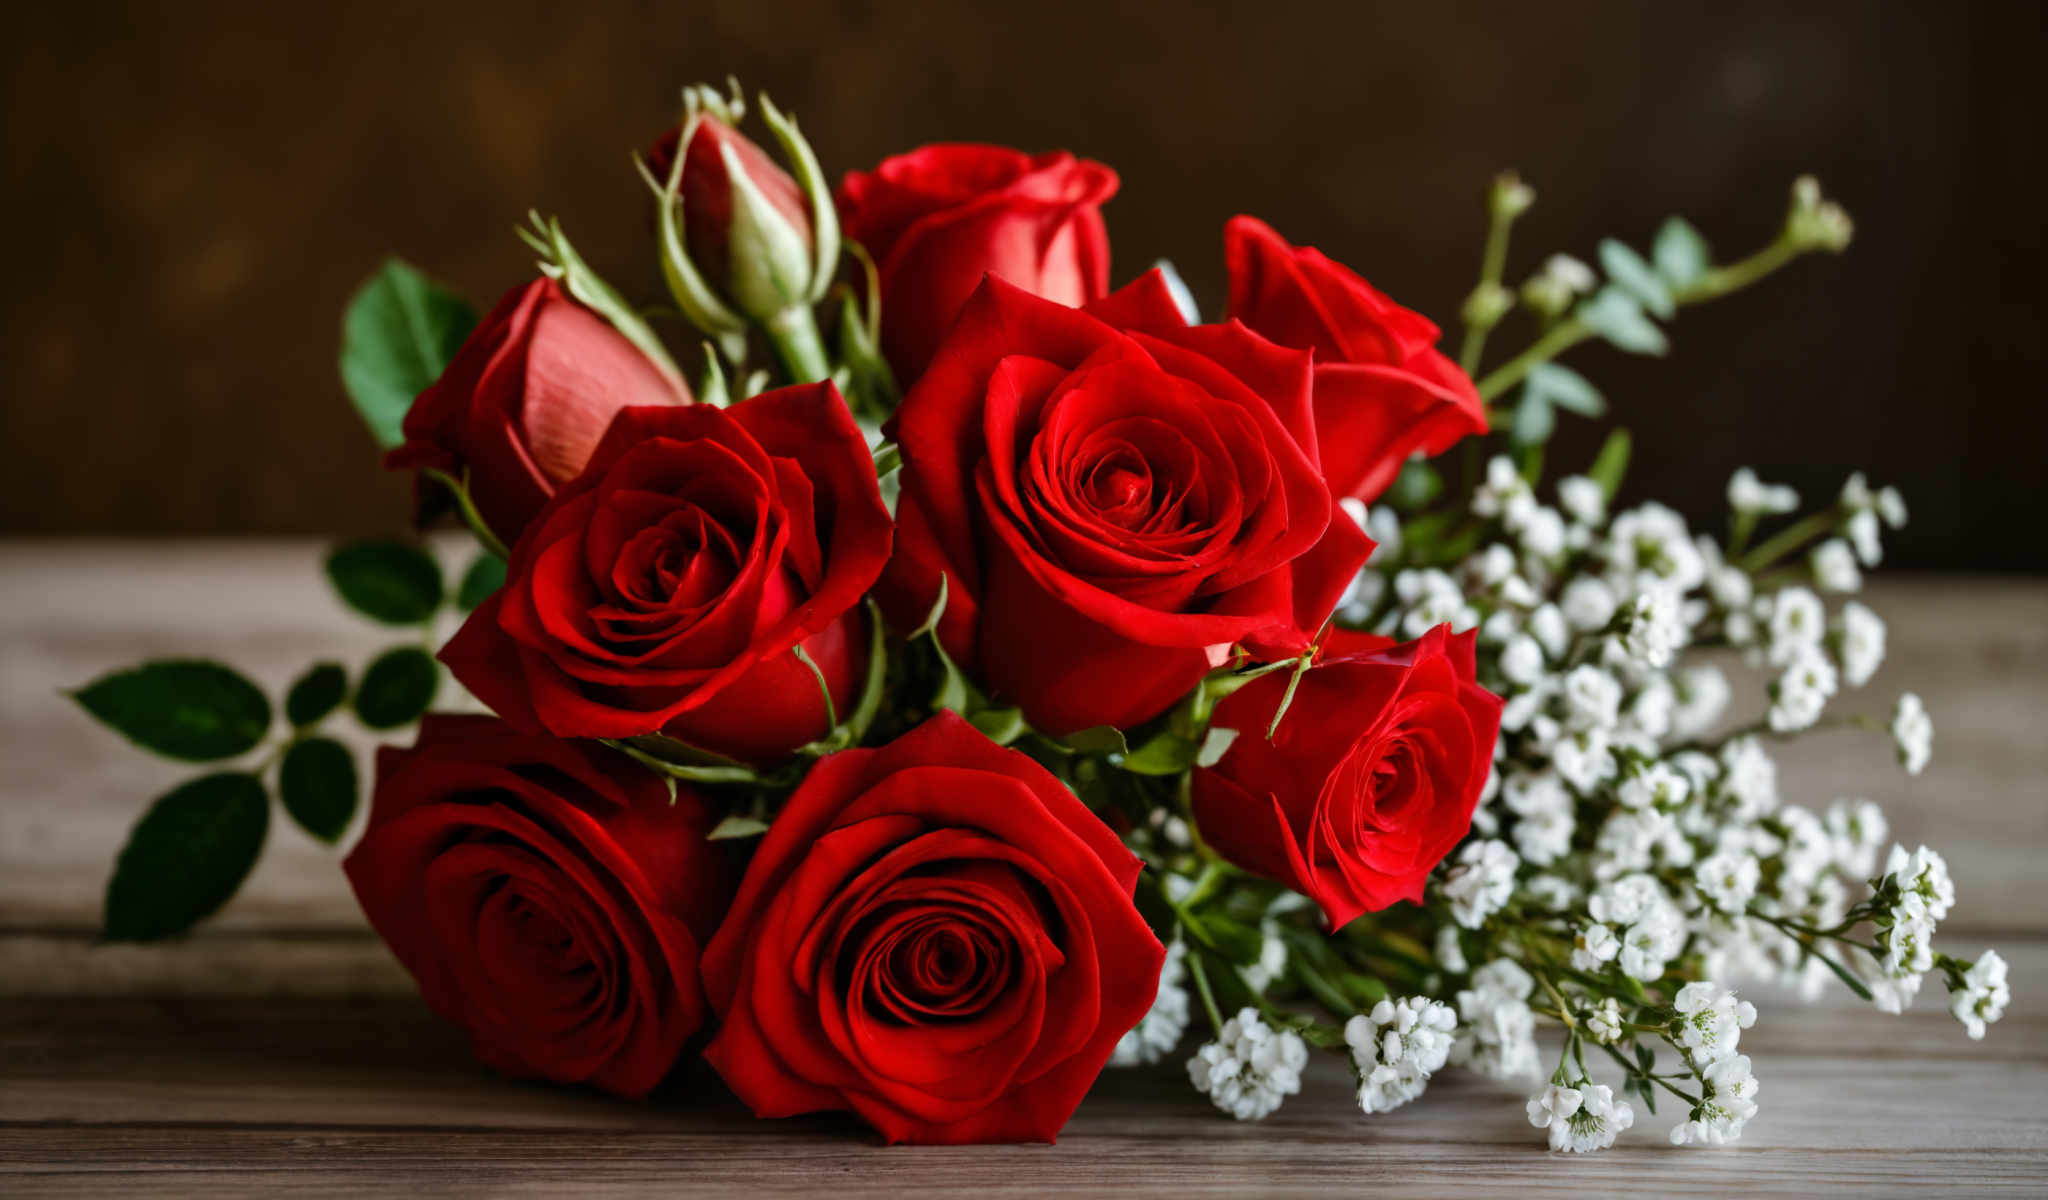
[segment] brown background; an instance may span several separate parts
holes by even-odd
[[[1761,290],[1681,315],[1669,359],[1636,360],[1593,346],[1571,360],[1604,388],[1641,446],[1632,495],[1652,490],[1696,514],[1714,512],[1728,471],[1744,462],[1823,497],[1855,466],[1905,487],[1915,515],[1892,560],[1918,566],[2045,568],[2042,369],[2044,8],[2030,4],[1260,3],[1230,9],[1130,2],[517,4],[115,4],[78,0],[14,14],[6,49],[6,172],[0,418],[0,530],[13,533],[374,532],[403,520],[403,484],[379,472],[333,371],[341,303],[385,252],[397,251],[486,303],[530,269],[509,229],[530,204],[561,215],[587,257],[628,290],[655,295],[642,197],[625,155],[670,119],[680,83],[735,72],[795,110],[833,173],[926,140],[972,139],[1071,149],[1117,166],[1125,188],[1108,211],[1119,279],[1171,254],[1213,312],[1221,295],[1220,223],[1245,210],[1353,265],[1395,296],[1449,324],[1477,269],[1482,182],[1498,167],[1516,166],[1541,194],[1510,260],[1514,280],[1556,248],[1586,256],[1608,232],[1642,245],[1667,213],[1685,212],[1729,258],[1772,236],[1791,177],[1812,169],[1858,218],[1858,243],[1846,258],[1807,261]],[[1594,432],[1569,418],[1556,458],[1582,462]]]

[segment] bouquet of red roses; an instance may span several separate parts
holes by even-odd
[[[1646,256],[1609,240],[1595,270],[1559,254],[1513,291],[1503,283],[1510,225],[1534,197],[1509,175],[1489,192],[1490,232],[1455,362],[1433,323],[1249,216],[1224,226],[1228,309],[1209,323],[1166,263],[1113,289],[1102,207],[1118,179],[1097,162],[976,145],[931,145],[844,177],[835,192],[793,120],[760,100],[781,161],[741,133],[742,99],[690,88],[680,123],[640,160],[671,310],[630,302],[595,273],[552,219],[523,230],[541,269],[483,316],[396,261],[359,293],[344,324],[343,379],[394,468],[414,474],[419,521],[459,518],[482,548],[453,597],[467,617],[437,654],[403,643],[359,672],[318,664],[284,696],[281,736],[264,694],[222,664],[170,659],[107,676],[77,693],[84,707],[152,751],[201,763],[259,755],[162,796],[136,828],[107,893],[110,938],[175,935],[226,902],[262,848],[273,789],[298,825],[333,842],[357,825],[357,767],[322,724],[344,708],[373,730],[419,724],[412,746],[379,751],[367,818],[342,864],[367,916],[435,1008],[502,1071],[640,1096],[699,1051],[759,1116],[852,1109],[891,1142],[1053,1140],[1106,1065],[1158,1061],[1198,1022],[1209,1035],[1187,1064],[1194,1085],[1239,1119],[1262,1117],[1298,1088],[1311,1045],[1347,1060],[1367,1114],[1408,1102],[1447,1065],[1538,1078],[1538,1020],[1563,1030],[1558,1064],[1528,1110],[1560,1150],[1605,1146],[1662,1092],[1688,1106],[1676,1140],[1727,1141],[1756,1110],[1750,1060],[1734,1051],[1755,1010],[1718,982],[1749,973],[1841,982],[1895,1011],[1935,972],[1975,1037],[2007,1002],[2003,962],[1936,954],[1930,940],[1954,893],[1938,854],[1893,847],[1870,805],[1782,805],[1766,741],[1832,723],[1827,702],[1877,669],[1884,625],[1852,600],[1831,624],[1818,592],[1853,592],[1904,505],[1856,477],[1833,504],[1757,537],[1798,498],[1738,471],[1725,545],[1655,503],[1609,515],[1630,445],[1618,430],[1587,470],[1536,496],[1556,410],[1600,416],[1600,393],[1555,356],[1588,338],[1658,354],[1664,319],[1849,238],[1848,219],[1802,180],[1779,238],[1752,257],[1716,266],[1701,236],[1674,218]],[[344,545],[326,563],[341,599],[375,621],[430,631],[449,591],[433,555],[408,541]],[[1718,647],[1772,673],[1762,717],[1730,723]],[[1917,773],[1932,731],[1910,694],[1890,723],[1902,762]],[[1536,330],[1529,348],[1479,375],[1489,331],[1516,314]],[[443,666],[488,711],[429,715]]]

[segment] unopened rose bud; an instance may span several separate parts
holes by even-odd
[[[664,271],[679,307],[698,328],[727,341],[743,335],[750,322],[774,328],[822,297],[836,270],[839,247],[838,220],[816,159],[793,122],[762,97],[763,116],[783,149],[794,176],[736,128],[745,111],[738,93],[724,98],[706,86],[686,89],[684,121],[654,147],[646,177],[661,203],[658,215]]]

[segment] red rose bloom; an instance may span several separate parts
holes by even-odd
[[[1232,862],[1260,876],[1284,883],[1319,903],[1333,929],[1400,900],[1421,901],[1426,876],[1465,835],[1491,764],[1502,702],[1475,683],[1474,633],[1452,636],[1441,625],[1413,643],[1391,647],[1382,639],[1335,634],[1330,654],[1305,673],[1273,739],[1265,733],[1289,683],[1287,671],[1264,674],[1218,704],[1212,724],[1239,732],[1220,762],[1193,774],[1193,811],[1203,838]]]
[[[1336,494],[1369,501],[1383,492],[1412,453],[1439,454],[1466,435],[1486,432],[1485,406],[1468,375],[1434,347],[1440,330],[1425,317],[1400,307],[1351,271],[1311,248],[1291,246],[1262,221],[1239,215],[1225,226],[1225,255],[1231,279],[1229,314],[1266,338],[1285,346],[1313,351],[1316,359],[1315,418],[1326,472]]]
[[[761,1118],[851,1108],[892,1142],[957,1143],[1055,1139],[1121,1037],[1149,1010],[1165,953],[1132,904],[1140,861],[1051,774],[1021,753],[997,747],[958,716],[944,712],[882,749],[841,751],[816,765],[762,840],[731,910],[704,958],[707,992],[723,1023],[705,1055],[737,1095]]]
[[[470,335],[440,378],[416,399],[402,423],[406,442],[386,456],[385,466],[396,469],[435,468],[467,480],[474,503],[493,533],[510,544],[558,487],[581,471],[614,415],[625,407],[688,404],[689,392],[599,317],[569,298],[554,280],[540,279],[508,292]],[[436,500],[437,484],[422,495]]]
[[[1085,310],[1069,309],[990,278],[967,305],[951,335],[894,420],[904,462],[898,546],[885,579],[885,603],[906,627],[924,620],[945,574],[948,599],[940,634],[949,654],[1042,731],[1057,735],[1096,725],[1132,726],[1163,711],[1240,643],[1260,654],[1300,653],[1370,552],[1371,543],[1333,501],[1318,466],[1308,354],[1279,348],[1236,325],[1187,327],[1156,272]]]
[[[878,263],[884,315],[882,329],[885,354],[907,387],[924,369],[964,303],[989,272],[1024,290],[1073,307],[1102,297],[1108,289],[1109,245],[1099,207],[1114,195],[1119,181],[1108,167],[1061,152],[1032,156],[1000,146],[941,143],[890,158],[870,172],[849,172],[838,193],[838,210],[847,236],[863,245]]]
[[[440,654],[459,680],[490,707],[522,730],[572,737],[624,737],[661,731],[706,750],[752,762],[767,762],[828,731],[827,708],[811,669],[793,651],[801,646],[825,677],[838,713],[848,712],[867,657],[860,602],[889,552],[891,531],[866,442],[833,386],[823,383],[770,391],[726,410],[708,406],[626,409],[618,415],[583,472],[548,503],[512,550],[506,586],[476,610]]]
[[[524,736],[488,716],[425,717],[413,749],[383,748],[367,831],[342,865],[371,925],[414,977],[432,1010],[468,1031],[479,1059],[510,1075],[592,1085],[627,1096],[642,1096],[663,1078],[704,1018],[697,957],[730,897],[730,871],[706,835],[714,817],[698,796],[683,788],[672,797],[661,779],[623,757],[597,747]]]

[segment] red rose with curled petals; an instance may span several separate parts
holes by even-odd
[[[697,961],[731,894],[731,870],[706,835],[716,817],[687,787],[672,793],[660,778],[613,751],[527,735],[489,717],[429,715],[412,749],[382,748],[368,828],[342,865],[368,920],[411,974],[434,1012],[467,1030],[478,1058],[509,1075],[592,1085],[627,1096],[642,1096],[664,1077],[705,1016]]]
[[[1288,672],[1273,672],[1255,679],[1217,705],[1212,724],[1239,732],[1220,761],[1193,774],[1193,811],[1205,842],[1245,870],[1284,883],[1317,902],[1333,928],[1402,900],[1420,902],[1427,874],[1465,837],[1492,761],[1502,702],[1475,682],[1474,631],[1454,636],[1443,625],[1402,646],[1362,635],[1333,634],[1324,657],[1302,676],[1289,707],[1270,741],[1266,732],[1288,689]]]
[[[1061,152],[1033,155],[993,145],[937,144],[892,157],[868,172],[850,172],[842,182],[836,203],[847,237],[862,244],[877,262],[883,303],[883,349],[905,387],[923,371],[965,302],[988,273],[1026,291],[1072,307],[1097,299],[1108,291],[1109,243],[1099,208],[1114,195],[1119,181],[1108,167]]]
[[[755,763],[768,763],[828,731],[828,711],[816,675],[795,652],[800,646],[825,679],[837,714],[849,712],[866,667],[868,640],[859,603],[887,557],[892,533],[866,441],[832,384],[822,383],[770,391],[727,409],[705,406],[626,409],[616,418],[585,469],[547,504],[512,551],[506,585],[472,614],[440,655],[470,692],[520,729],[569,737],[619,738],[661,732],[713,753]]]
[[[1188,327],[1156,272],[1082,311],[1044,300],[991,277],[979,290],[894,420],[904,465],[897,548],[879,591],[900,628],[923,621],[945,576],[948,598],[939,636],[956,661],[1043,732],[1059,735],[1098,725],[1133,726],[1162,712],[1240,645],[1261,656],[1298,654],[1322,625],[1373,545],[1335,503],[1321,475],[1312,413],[1310,355],[1276,346],[1238,325]]]
[[[554,279],[541,279],[507,292],[470,335],[439,379],[417,398],[402,422],[406,442],[386,456],[385,466],[395,469],[435,468],[467,481],[473,502],[491,530],[509,545],[558,488],[580,472],[616,413],[625,407],[686,404],[692,399],[680,381],[667,376],[603,319],[569,298]],[[422,483],[423,516],[443,500],[439,486]]]
[[[955,1143],[1055,1139],[1121,1038],[1148,1010],[1156,992],[1165,951],[1132,904],[1140,862],[1064,785],[1024,754],[997,746],[959,717],[943,712],[885,747],[832,754],[815,766],[766,834],[704,962],[707,993],[723,1023],[705,1055],[736,1094],[761,1118],[852,1108],[891,1142]]]
[[[1293,247],[1260,220],[1240,215],[1225,225],[1225,255],[1231,280],[1229,315],[1280,345],[1313,351],[1316,361],[1315,417],[1325,470],[1336,494],[1369,502],[1385,491],[1412,453],[1439,454],[1467,435],[1486,432],[1485,406],[1469,376],[1434,347],[1440,332],[1429,320],[1394,303],[1356,274],[1310,247]]]

